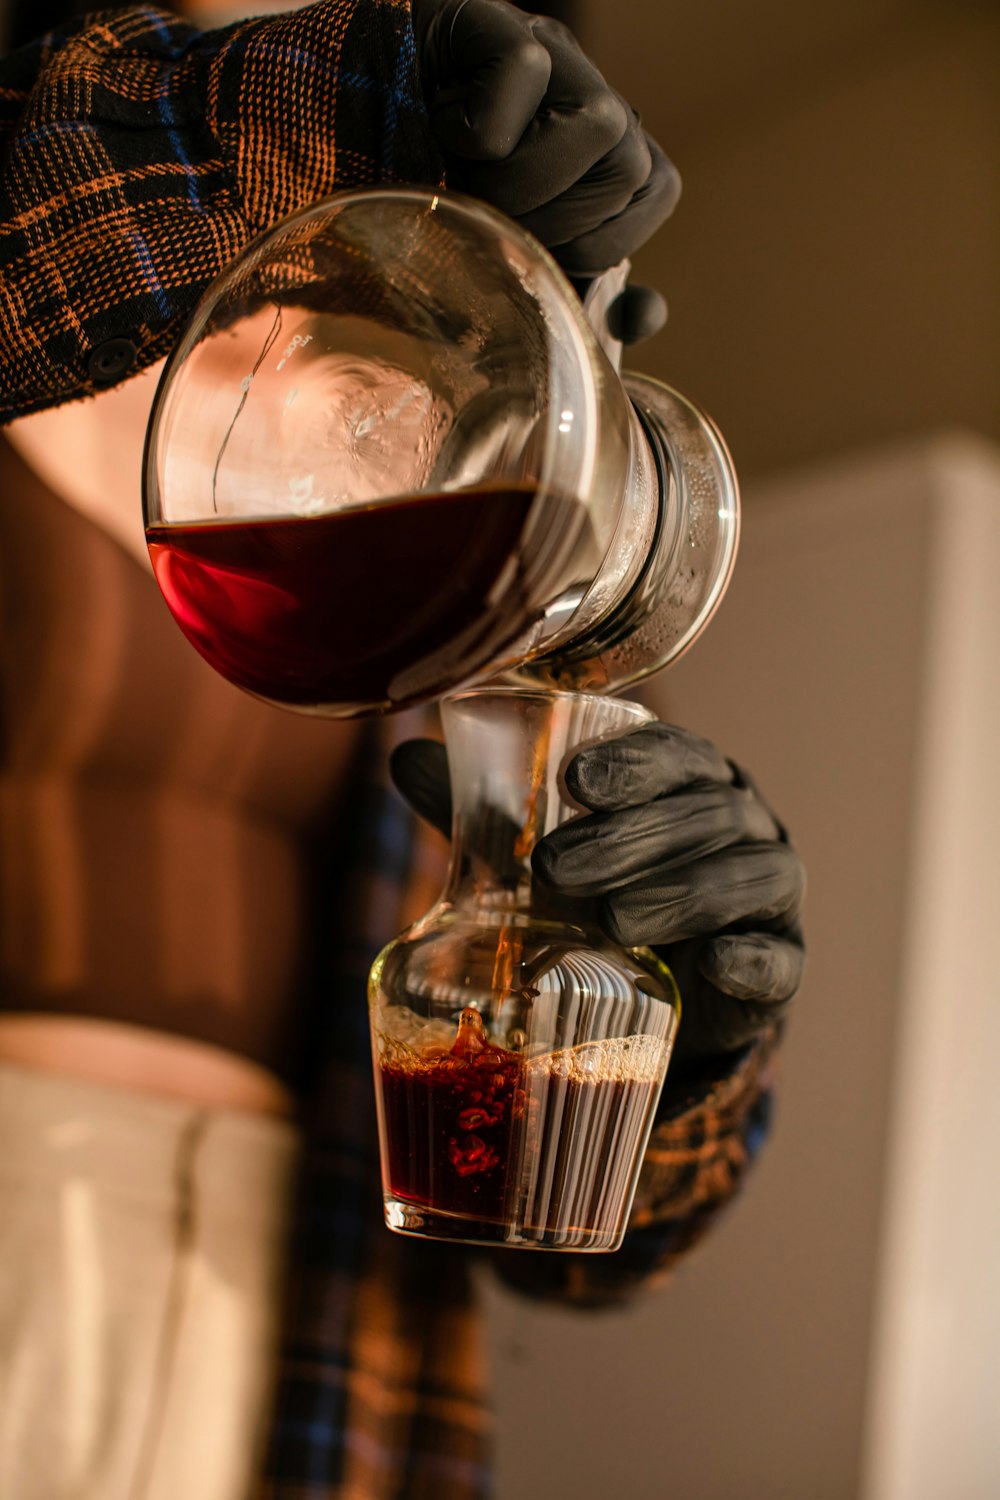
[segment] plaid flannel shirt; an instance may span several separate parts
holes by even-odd
[[[442,172],[416,79],[414,43],[406,0],[326,0],[304,10],[206,33],[151,5],[101,12],[10,54],[0,68],[0,422],[101,389],[167,354],[206,284],[251,238],[287,213],[345,187],[390,181],[439,182]]]
[[[92,393],[166,354],[209,279],[258,232],[282,215],[342,187],[392,180],[437,183],[442,176],[416,79],[413,41],[406,0],[326,0],[303,11],[203,34],[165,12],[145,6],[98,14],[17,52],[0,65],[0,421]],[[489,1416],[466,1251],[394,1237],[384,1229],[379,1201],[365,979],[374,952],[438,894],[441,858],[389,790],[377,781],[352,801],[353,823],[338,842],[339,914],[322,1014],[331,1031],[317,1046],[278,1392],[260,1500],[477,1500],[489,1493]],[[625,1244],[615,1256],[497,1254],[496,1272],[523,1292],[583,1307],[606,1304],[661,1279],[732,1198],[767,1130],[773,1036],[768,1036],[735,1060],[724,1075],[663,1107],[651,1139]],[[372,766],[384,767],[386,734],[406,734],[406,720],[373,731]]]

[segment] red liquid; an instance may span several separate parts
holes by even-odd
[[[571,1067],[550,1069],[545,1060],[526,1063],[521,1055],[486,1042],[477,1011],[463,1011],[458,1037],[450,1051],[435,1047],[421,1055],[404,1048],[386,1047],[377,1067],[386,1196],[422,1210],[468,1221],[453,1228],[456,1238],[505,1240],[608,1248],[617,1242],[631,1195],[634,1171],[660,1087],[660,1078],[617,1076],[589,1078]],[[517,1224],[517,1234],[509,1235],[506,1227]]]
[[[471,490],[401,500],[319,516],[149,527],[146,537],[157,582],[180,627],[204,658],[227,679],[257,696],[287,705],[345,712],[360,708],[387,708],[445,691],[487,664],[529,624],[517,560],[521,533],[536,491],[527,487]],[[497,600],[489,595],[507,569]]]
[[[389,1144],[388,1174],[392,1193],[418,1206],[494,1222],[502,1220],[513,1127],[524,1111],[523,1062],[518,1055],[485,1042],[477,1012],[465,1012],[452,1050],[382,1061],[380,1072],[385,1136]]]

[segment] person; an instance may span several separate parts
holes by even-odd
[[[380,1218],[364,981],[373,953],[436,895],[441,840],[420,830],[383,776],[390,747],[396,783],[429,824],[445,825],[447,791],[439,749],[405,720],[367,727],[294,718],[237,693],[189,650],[155,594],[127,459],[149,405],[149,383],[207,282],[256,233],[305,202],[342,187],[401,180],[460,185],[521,220],[581,279],[627,256],[673,209],[678,174],[564,29],[493,0],[324,0],[305,9],[202,32],[180,16],[142,6],[75,18],[0,63],[0,362],[3,723],[0,811],[0,1492],[27,1500],[322,1495],[467,1500],[489,1493],[488,1414],[466,1254],[388,1235]],[[731,1201],[766,1133],[774,1051],[801,973],[801,865],[752,782],[714,747],[676,726],[656,725],[581,754],[567,775],[590,816],[552,836],[534,854],[538,875],[569,893],[599,895],[617,940],[654,943],[679,974],[686,1012],[623,1249],[611,1256],[496,1254],[492,1269],[524,1293],[582,1307],[606,1305],[660,1280]],[[648,325],[656,306],[639,296],[620,315]]]

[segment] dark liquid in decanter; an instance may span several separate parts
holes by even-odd
[[[615,1177],[630,1172],[637,1145],[647,1131],[660,1080],[647,1062],[660,1045],[651,1037],[642,1063],[630,1066],[630,1044],[609,1041],[530,1058],[487,1041],[479,1013],[473,1007],[463,1011],[452,1048],[433,1046],[423,1049],[382,1043],[377,1077],[386,1193],[411,1206],[468,1221],[468,1238],[491,1237],[488,1229],[515,1217],[522,1222],[521,1238],[572,1243],[578,1238],[614,1241],[620,1228],[618,1210],[626,1185]]]
[[[179,625],[204,658],[229,681],[266,700],[328,714],[396,707],[452,688],[483,666],[525,629],[536,607],[522,586],[522,533],[537,490],[525,487],[486,487],[407,498],[316,515],[151,526],[146,538],[159,587]],[[582,506],[549,496],[531,522],[534,534],[584,524]]]

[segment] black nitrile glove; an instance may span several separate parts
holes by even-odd
[[[420,74],[435,136],[444,153],[448,184],[494,205],[536,236],[572,275],[591,276],[624,260],[654,232],[674,208],[680,192],[680,177],[659,146],[643,131],[637,114],[606,82],[562,23],[519,10],[504,0],[412,0],[412,14]]]
[[[428,739],[411,739],[401,743],[391,751],[389,766],[391,778],[398,791],[416,814],[437,829],[446,837],[450,837],[452,822],[452,800],[446,750],[441,742]]]
[[[610,335],[625,345],[631,346],[655,335],[667,321],[667,306],[664,298],[656,289],[636,284],[629,284],[610,305],[607,318]]]
[[[748,778],[707,741],[675,726],[657,723],[580,751],[566,769],[566,785],[573,799],[593,811],[557,829],[537,844],[531,860],[536,876],[564,895],[599,899],[600,922],[611,938],[624,946],[651,946],[672,969],[682,996],[682,1016],[672,1072],[678,1073],[739,1049],[781,1017],[799,986],[805,960],[799,917],[804,891],[804,871],[784,832]],[[433,741],[410,741],[398,747],[390,764],[396,786],[419,813],[447,833],[451,816],[445,748]]]
[[[780,1017],[798,989],[805,962],[799,919],[804,892],[804,870],[780,826],[750,780],[707,741],[675,726],[656,723],[582,750],[566,769],[566,789],[592,814],[561,826],[536,846],[531,860],[536,874],[564,895],[599,896],[602,927],[619,944],[651,946],[672,969],[681,992],[683,1007],[675,1061],[681,1066],[738,1049]]]

